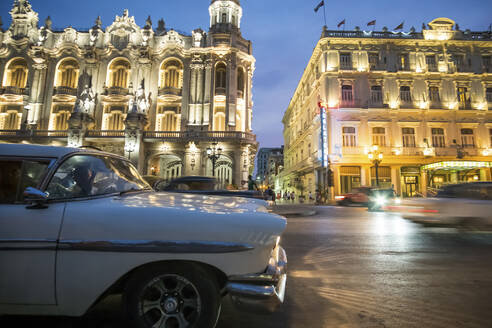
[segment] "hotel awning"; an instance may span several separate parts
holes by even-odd
[[[443,162],[438,162],[430,164],[424,165],[420,169],[428,171],[439,170],[469,170],[483,168],[492,168],[492,162],[474,161],[441,161]]]

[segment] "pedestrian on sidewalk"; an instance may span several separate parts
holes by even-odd
[[[308,195],[309,201],[310,204],[313,200],[313,196],[311,191],[310,190]]]
[[[290,197],[293,203],[295,200],[295,195],[294,191],[292,191],[290,196],[292,197]]]
[[[255,181],[253,180],[251,175],[249,175],[248,178],[248,190],[258,190],[258,188]]]

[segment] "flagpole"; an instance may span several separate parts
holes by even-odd
[[[324,18],[324,22],[325,24],[323,25],[327,26],[326,15],[326,6],[324,2],[323,1],[323,6]]]

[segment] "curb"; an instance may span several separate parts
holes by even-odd
[[[310,211],[298,212],[273,212],[276,214],[287,217],[304,216],[313,216],[317,214],[317,211],[313,210],[308,210]]]

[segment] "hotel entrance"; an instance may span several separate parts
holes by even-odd
[[[450,184],[484,181],[491,181],[491,174],[492,162],[466,161],[446,161],[444,162],[438,162],[422,166],[422,170],[427,173],[427,186],[429,193],[435,191],[445,185]]]
[[[419,183],[420,181],[420,167],[401,167],[401,175],[402,197],[414,197],[419,195],[420,191]]]

